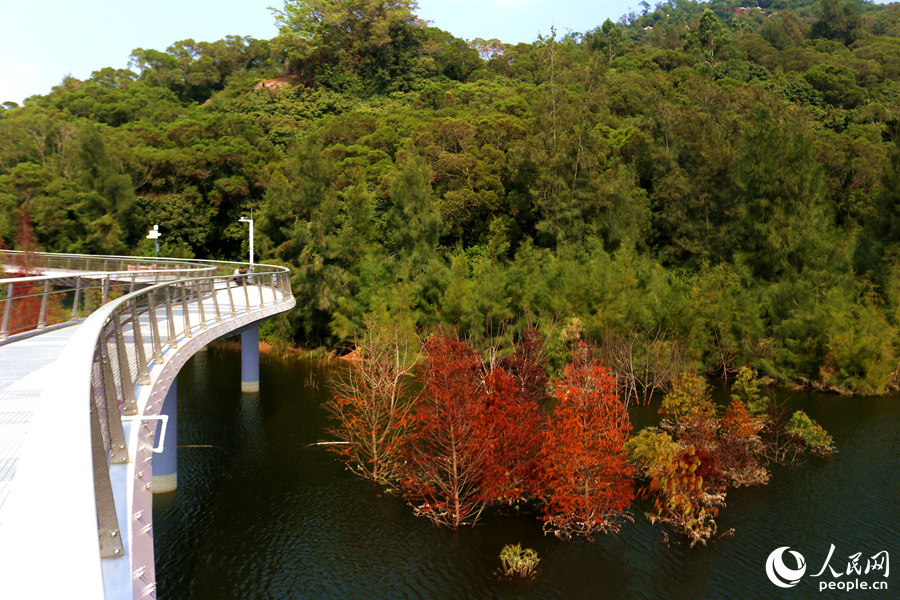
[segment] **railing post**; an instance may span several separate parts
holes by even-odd
[[[44,288],[42,296],[40,309],[37,326],[38,331],[46,327],[46,317],[47,299],[49,294],[50,280],[44,280]]]
[[[216,323],[222,323],[221,313],[218,301],[217,295],[217,291],[215,285],[215,279],[211,279],[213,280],[209,280],[211,288],[211,293],[213,301],[214,306]]]
[[[191,330],[191,326],[189,312],[186,297],[186,287],[184,282],[180,282],[179,286],[181,291],[181,301],[183,313],[184,334],[186,338],[190,339],[192,337]]]
[[[248,288],[250,284],[249,276],[245,276],[242,280],[242,286],[244,291],[245,301],[245,312],[250,312],[250,305]]]
[[[257,276],[257,285],[259,293],[260,301],[260,309],[264,308],[265,305],[263,293],[263,285],[262,283],[263,275],[261,274]]]
[[[77,319],[79,302],[80,302],[81,288],[81,277],[76,275],[76,285],[71,320]]]
[[[129,290],[129,294],[134,292],[135,283],[136,273],[132,272],[130,281]]]
[[[119,372],[123,399],[123,412],[127,415],[133,415],[137,414],[137,406],[134,391],[134,385],[130,367],[119,311],[118,309],[112,313],[116,342],[116,346]]]
[[[97,512],[100,553],[102,558],[120,557],[124,555],[122,537],[119,530],[114,500],[107,461],[107,451],[103,444],[97,407],[92,397],[90,403],[92,456],[95,498]]]
[[[105,332],[102,332],[100,340],[100,352],[103,386],[103,393],[106,406],[108,433],[109,431],[110,456],[109,463],[114,464],[128,463],[128,453],[123,430],[114,376]]]
[[[165,292],[167,321],[168,325],[169,346],[172,350],[177,348],[177,342],[174,321],[172,302],[170,291],[170,286],[168,284],[163,288]]]
[[[7,296],[4,301],[4,307],[2,319],[0,322],[0,340],[5,340],[8,336],[8,326],[14,289],[14,284],[10,283],[8,286],[8,291]]]
[[[235,304],[230,285],[231,281],[230,277],[226,279],[226,288],[229,300],[231,316],[232,318],[236,317],[236,311]]]
[[[109,290],[109,275],[105,275],[103,279],[102,288],[102,300],[101,305],[106,304],[108,300]],[[105,260],[104,262],[104,268],[105,266]]]
[[[204,306],[203,301],[205,282],[204,280],[196,280],[197,285],[196,286],[197,291],[198,305],[200,317],[200,326],[202,330],[206,330],[207,326]]]
[[[290,278],[289,271],[288,273],[281,273],[282,295],[282,300],[285,302],[290,295],[291,297]]]
[[[163,360],[159,330],[155,299],[156,290],[151,290],[148,295],[149,306],[148,309],[148,314],[150,321],[154,364],[163,364]]]
[[[146,385],[150,384],[150,379],[148,366],[143,341],[143,336],[138,315],[137,304],[137,299],[131,299],[132,332],[135,346],[137,365],[137,370],[138,380],[141,385]]]

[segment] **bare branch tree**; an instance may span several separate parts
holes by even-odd
[[[641,405],[648,405],[654,393],[669,391],[672,383],[679,373],[684,362],[685,347],[675,335],[669,335],[669,331],[658,326],[653,328],[628,327],[622,332],[607,331],[601,347],[601,353],[605,363],[615,376],[619,391],[627,407],[632,398]]]
[[[336,445],[332,449],[343,457],[349,469],[369,479],[384,482],[396,479],[400,455],[400,441],[408,430],[413,403],[409,391],[413,381],[410,373],[420,359],[419,341],[403,334],[398,326],[380,326],[370,321],[365,324],[362,338],[357,341],[356,357],[342,374],[331,383],[334,394],[324,407],[338,424],[328,432],[347,444]]]

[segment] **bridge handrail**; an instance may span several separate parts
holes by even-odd
[[[236,267],[246,266],[242,263],[223,261],[113,256],[105,257],[69,254],[27,253],[18,251],[0,250],[0,262],[27,271],[41,269],[61,269],[68,272],[62,275],[32,275],[0,278],[0,345],[50,328],[78,323],[87,315],[111,298],[159,283],[194,275],[231,274]],[[279,268],[258,264],[253,270],[257,273],[272,273]]]
[[[93,519],[97,524],[98,559],[123,556],[124,546],[110,480],[110,466],[130,461],[121,417],[139,413],[135,395],[135,384],[151,385],[153,366],[163,363],[164,347],[175,349],[212,323],[292,300],[289,270],[278,266],[256,265],[253,273],[234,274],[233,267],[249,265],[219,261],[192,261],[190,269],[181,271],[170,281],[146,282],[146,286],[105,302],[81,320],[81,324],[57,360],[57,372],[67,380],[56,389],[76,401],[67,410],[72,420],[62,440],[56,440],[70,455],[69,464],[76,468],[93,471],[93,486],[84,485],[68,490],[70,507],[81,506],[81,519]],[[89,400],[87,415],[77,404]],[[199,314],[199,320],[193,321],[191,308]],[[129,271],[99,271],[104,275]],[[15,296],[3,299],[7,308]],[[59,279],[38,277],[38,281]],[[90,459],[86,456],[90,442]],[[86,494],[94,500],[88,504]],[[0,287],[9,280],[0,280]]]
[[[278,267],[263,274],[255,273],[255,283],[251,282],[249,274],[191,277],[154,285],[109,302],[93,313],[81,326],[79,331],[91,332],[94,343],[92,367],[89,372],[92,410],[98,415],[102,446],[103,465],[95,464],[95,475],[98,468],[104,473],[111,464],[129,461],[120,416],[138,414],[134,391],[134,383],[150,384],[150,366],[163,362],[163,347],[177,348],[179,339],[190,338],[196,330],[207,329],[206,302],[211,298],[215,320],[221,321],[223,312],[227,311],[234,317],[240,308],[247,312],[266,305],[265,287],[273,291],[271,304],[285,301],[290,295],[288,269]],[[104,557],[115,556],[115,546],[121,543],[114,509],[112,514],[97,514],[101,524],[101,549],[109,542],[112,548],[103,551]],[[228,291],[229,301],[225,307],[219,305],[217,287]],[[192,324],[190,316],[191,306],[199,308],[200,321]],[[146,317],[150,336],[146,341],[140,319]],[[165,321],[167,332],[160,331],[160,324]],[[100,440],[93,439],[94,453]],[[108,524],[105,532],[103,524],[105,519]],[[102,508],[98,494],[98,509]],[[253,298],[249,291],[254,288]],[[164,311],[164,320],[159,313]]]

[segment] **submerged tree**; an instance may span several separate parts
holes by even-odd
[[[425,362],[421,378],[423,388],[416,398],[412,422],[414,430],[405,440],[405,470],[402,482],[407,499],[418,514],[426,516],[435,522],[455,528],[478,521],[488,503],[482,492],[481,484],[490,456],[491,425],[484,420],[484,391],[481,383],[483,372],[480,358],[464,341],[438,331],[427,340],[424,348]]]
[[[541,469],[541,445],[543,438],[543,415],[538,403],[523,393],[518,382],[498,366],[484,377],[484,407],[481,419],[491,433],[487,458],[481,484],[482,495],[487,501],[508,504],[514,504],[537,497],[540,492],[538,481]]]
[[[364,477],[380,482],[387,482],[399,477],[402,455],[401,441],[408,432],[411,418],[410,412],[413,405],[410,390],[412,379],[410,372],[419,359],[408,338],[402,335],[397,326],[380,328],[369,322],[362,339],[357,342],[355,358],[333,383],[334,397],[324,406],[337,423],[330,431],[342,443],[332,447],[346,462],[349,468]]]
[[[637,460],[650,481],[642,493],[653,499],[655,511],[647,516],[654,522],[659,521],[666,523],[689,539],[691,546],[705,542],[716,533],[717,527],[715,520],[719,506],[724,504],[726,478],[718,451],[718,440],[716,436],[717,420],[708,387],[702,379],[693,373],[687,373],[678,379],[664,399],[659,412],[666,417],[660,426],[672,433],[671,443],[650,434],[641,433],[642,444],[652,441],[665,448],[655,456],[645,450],[636,453],[637,446],[629,447],[633,460]]]
[[[699,542],[703,544],[717,532],[717,526],[715,520],[720,506],[724,505],[724,488],[709,486],[709,457],[693,446],[688,446],[675,453],[670,459],[657,461],[653,466],[648,492],[653,496],[655,513],[650,515],[651,521],[659,521],[667,523],[687,537],[692,547]]]
[[[546,505],[544,518],[545,529],[563,538],[580,535],[589,537],[600,532],[617,531],[627,508],[633,498],[632,470],[622,449],[632,427],[623,403],[617,395],[614,378],[595,360],[583,360],[566,366],[564,377],[556,385],[556,405],[547,426],[548,431],[544,443]]]
[[[610,369],[616,377],[618,387],[627,406],[633,397],[639,405],[649,405],[652,397],[655,393],[669,390],[684,361],[685,348],[681,341],[659,326],[653,328],[627,327],[621,331],[609,332],[604,336],[602,350]]]

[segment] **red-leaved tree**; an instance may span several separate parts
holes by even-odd
[[[31,282],[20,282],[5,287],[10,300],[7,333],[12,334],[20,333],[36,329],[40,323],[42,302],[44,303],[43,320],[44,324],[52,324],[65,319],[61,306],[61,297],[57,295],[49,295],[46,300],[42,298],[43,284]],[[14,256],[12,269],[4,277],[23,278],[42,274],[36,265],[35,253],[38,249],[37,239],[31,226],[31,217],[26,208],[22,207],[19,213],[18,229],[15,238],[16,248],[23,253]]]
[[[519,395],[529,400],[538,406],[547,398],[549,378],[545,369],[549,353],[544,337],[537,329],[529,328],[524,330],[516,343],[513,354],[499,363],[518,385]]]
[[[634,496],[633,471],[627,460],[623,448],[632,427],[624,405],[617,394],[615,380],[596,360],[583,358],[566,367],[564,378],[556,384],[556,406],[548,424],[543,450],[547,501],[544,518],[546,529],[563,538],[579,535],[590,536],[598,532],[617,531],[626,510]]]
[[[481,479],[481,492],[486,501],[513,504],[536,497],[540,492],[541,449],[543,437],[544,416],[533,396],[523,395],[520,383],[506,373],[504,369],[497,367],[485,376],[483,384],[484,392],[481,396],[484,405],[480,419],[489,435],[486,462]]]
[[[718,452],[730,485],[737,486],[762,484],[768,481],[769,473],[761,464],[759,459],[765,449],[758,434],[764,424],[762,419],[750,414],[745,404],[737,398],[733,398],[719,422]]]
[[[484,372],[480,357],[464,342],[441,331],[430,336],[424,347],[425,360],[421,379],[423,388],[416,398],[412,422],[413,433],[406,438],[406,455],[405,476],[402,482],[406,497],[417,513],[428,517],[436,523],[456,527],[477,522],[488,503],[482,491],[482,481],[488,465],[493,434],[490,423],[484,421],[485,391],[482,383]]]

